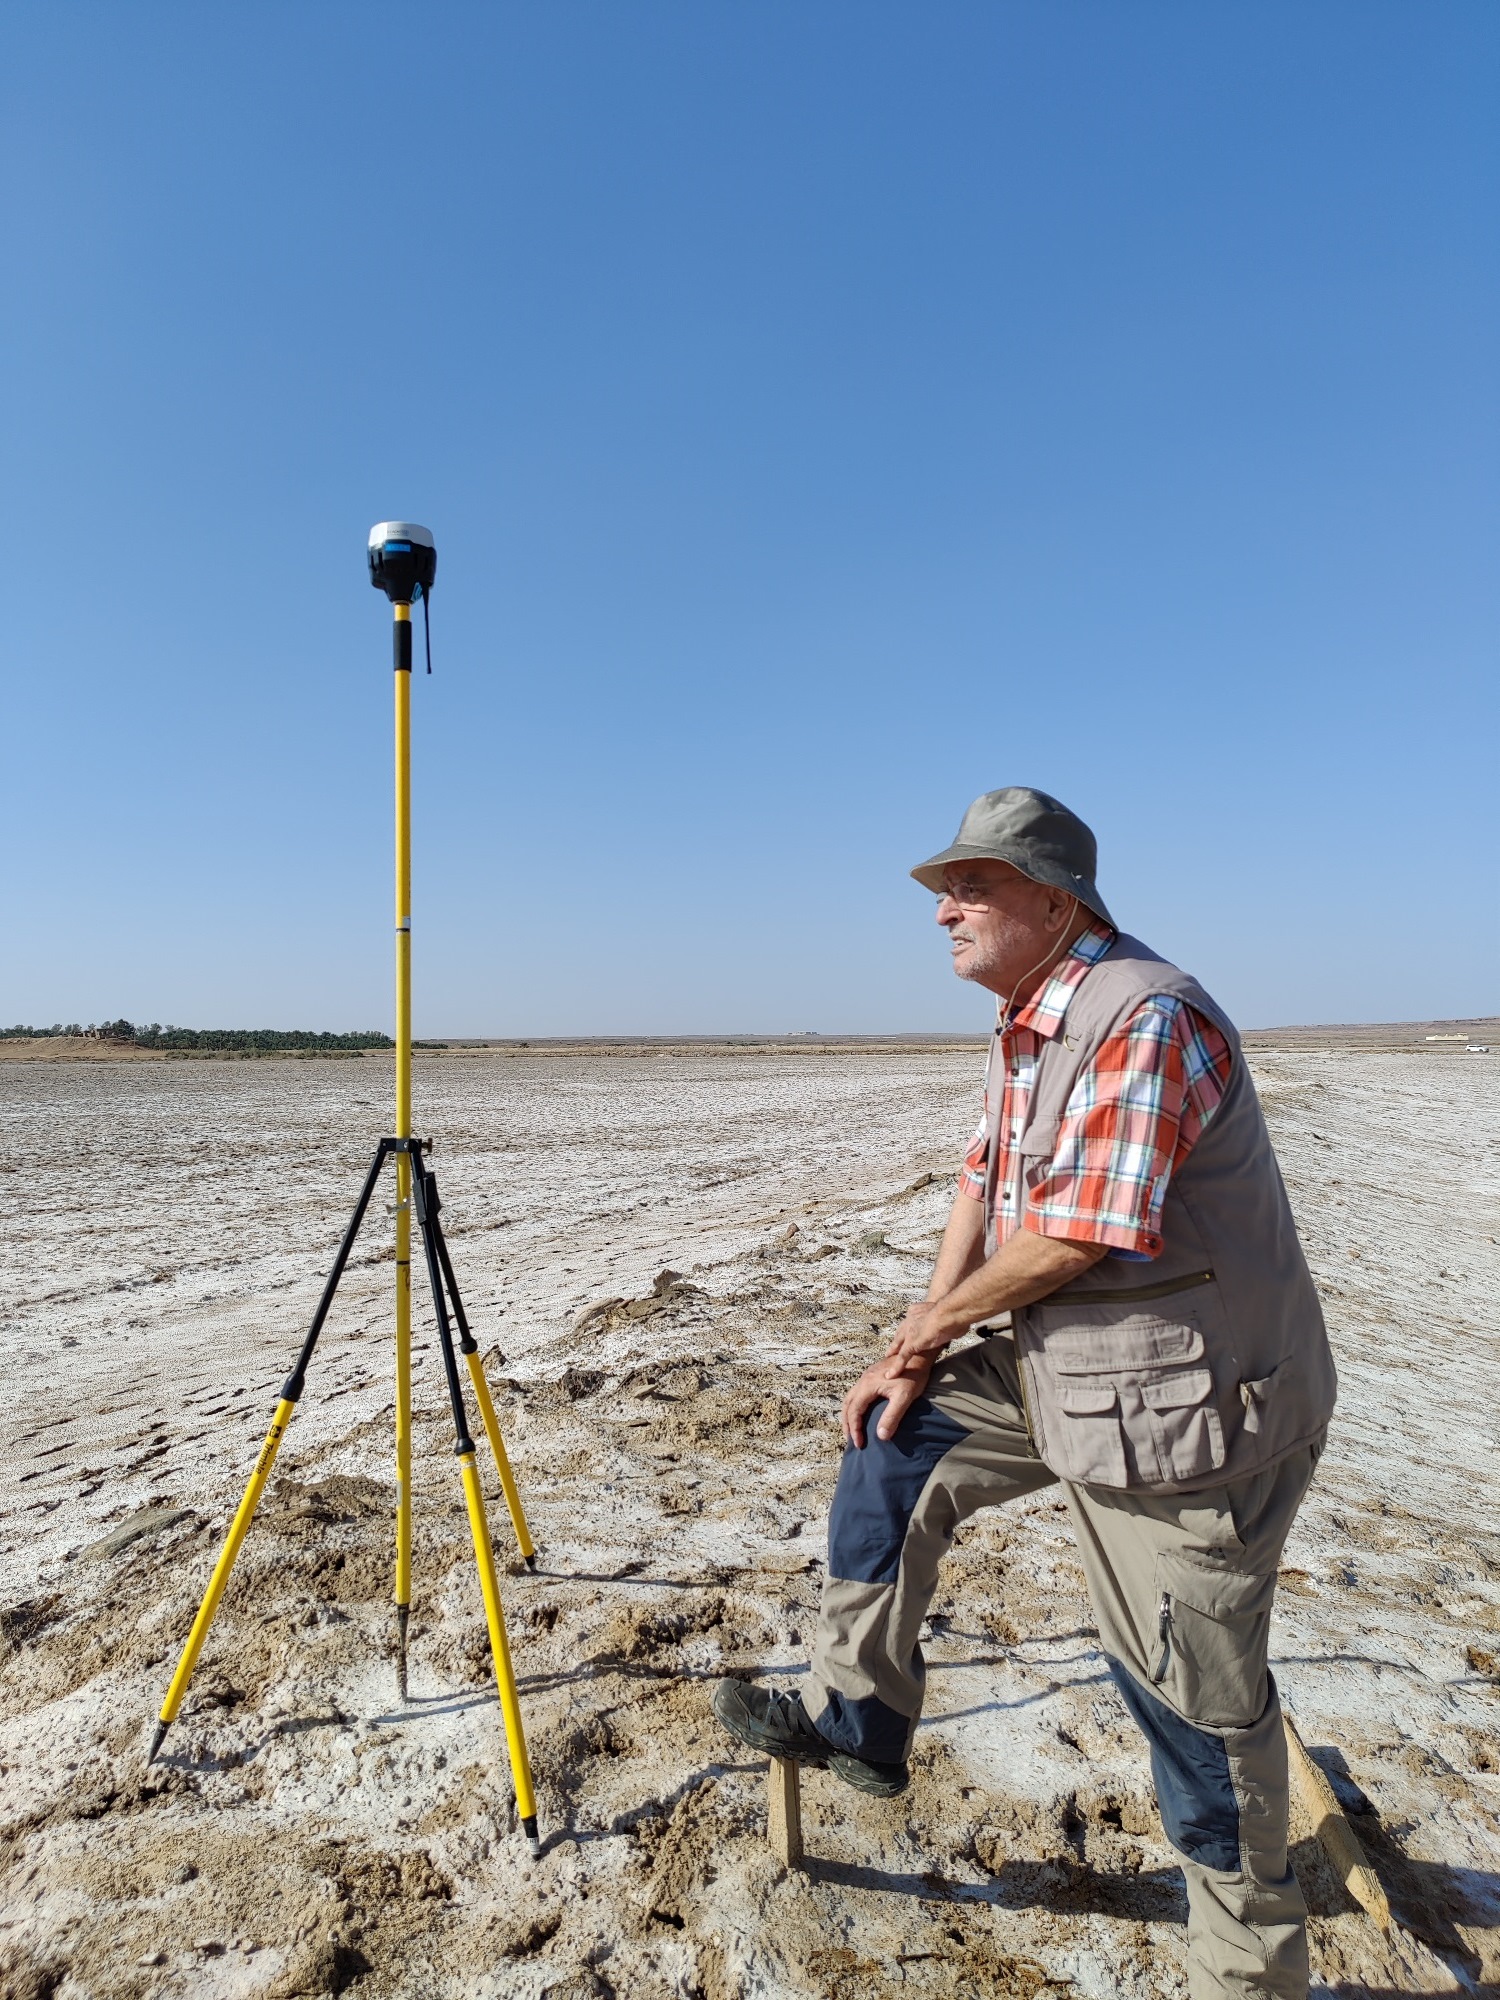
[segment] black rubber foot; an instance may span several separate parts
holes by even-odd
[[[537,1564],[537,1560],[535,1552],[524,1557],[524,1561],[528,1569],[535,1572]]]
[[[148,1765],[154,1761],[161,1747],[170,1724],[159,1722],[156,1726],[146,1760]]]
[[[532,1858],[539,1858],[541,1852],[536,1816],[521,1819],[521,1829],[526,1840]]]
[[[408,1666],[407,1662],[409,1607],[399,1604],[396,1609],[398,1646],[397,1653],[397,1681],[398,1697],[404,1704],[408,1699]]]

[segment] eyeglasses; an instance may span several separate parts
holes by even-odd
[[[996,892],[994,886],[988,886],[974,878],[958,877],[953,879],[942,889],[937,892],[939,901],[951,899],[964,909],[983,910],[992,907]]]

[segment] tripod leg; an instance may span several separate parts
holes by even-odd
[[[528,1528],[519,1493],[505,1447],[477,1348],[465,1350],[466,1360],[521,1555],[529,1568],[536,1568],[535,1550]]]
[[[471,1442],[467,1452],[460,1452],[459,1461],[487,1620],[493,1661],[509,1753],[518,1814],[524,1835],[533,1854],[538,1854],[537,1810],[518,1696],[474,1450]]]
[[[262,1449],[230,1528],[161,1709],[147,1759],[148,1763],[156,1757],[169,1727],[176,1718],[231,1573],[273,1467],[280,1446],[305,1385],[305,1374],[389,1149],[387,1141],[380,1142],[295,1365],[285,1384]]]
[[[459,1348],[466,1361],[521,1555],[530,1568],[535,1569],[535,1549],[528,1527],[517,1486],[503,1441],[478,1349],[466,1316],[438,1214],[433,1212],[431,1222],[440,1265],[460,1335]]]
[[[277,1407],[260,1454],[230,1528],[161,1709],[147,1760],[153,1761],[171,1724],[176,1718],[234,1564],[254,1516],[281,1443],[296,1408],[295,1402],[283,1396]]]
[[[519,1701],[501,1604],[492,1548],[472,1440],[468,1428],[444,1292],[437,1223],[438,1201],[435,1178],[416,1163],[413,1179],[413,1205],[422,1235],[444,1368],[456,1430],[456,1445],[481,1587],[511,1767],[518,1818],[532,1854],[539,1853],[536,1802]]]

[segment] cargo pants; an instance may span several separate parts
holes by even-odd
[[[828,1565],[804,1706],[821,1733],[845,1751],[882,1763],[906,1759],[922,1704],[925,1673],[917,1635],[935,1589],[939,1562],[959,1523],[977,1511],[1060,1482],[1074,1523],[1101,1645],[1126,1706],[1147,1739],[1162,1824],[1187,1877],[1189,1986],[1193,2000],[1303,1999],[1308,1989],[1305,1907],[1287,1856],[1288,1764],[1278,1696],[1267,1666],[1269,1622],[1281,1548],[1312,1476],[1318,1448],[1304,1448],[1266,1470],[1208,1491],[1176,1496],[1061,1483],[1035,1453],[1022,1408],[1013,1341],[997,1334],[942,1362],[890,1441],[875,1437],[879,1406],[868,1415],[865,1448],[845,1451],[830,1520]]]

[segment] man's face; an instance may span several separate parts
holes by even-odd
[[[1009,864],[996,860],[978,860],[952,864],[944,870],[945,892],[939,900],[935,919],[949,932],[954,973],[1008,998],[1021,980],[1037,967],[1062,935],[1057,919],[1072,899],[1032,881]]]

